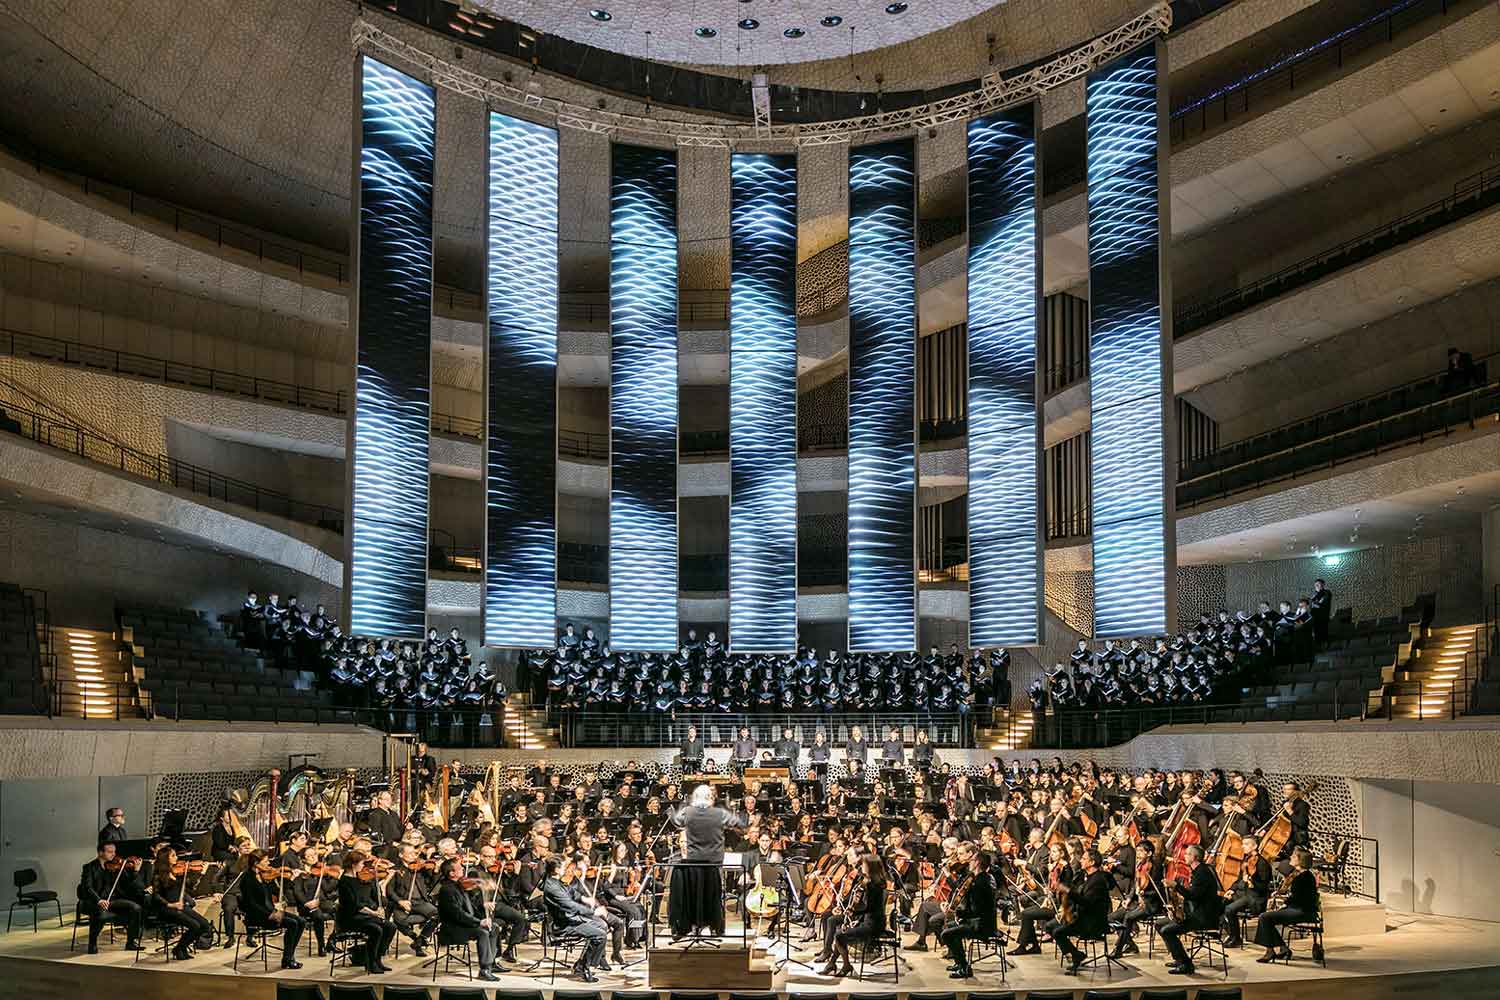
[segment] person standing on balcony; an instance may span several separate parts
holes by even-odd
[[[1324,579],[1320,578],[1314,580],[1311,602],[1313,636],[1316,643],[1321,644],[1327,641],[1329,620],[1331,615],[1332,595]]]

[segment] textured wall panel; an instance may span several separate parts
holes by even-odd
[[[796,571],[797,547],[797,320],[796,315],[797,167],[795,155],[736,154],[731,163],[731,273],[730,436],[731,470],[729,596],[729,641],[736,651],[794,651],[797,643]]]
[[[486,646],[550,647],[556,635],[556,409],[558,273],[558,147],[556,130],[503,115],[489,115],[487,271],[489,428],[487,443],[485,569],[483,633]]]
[[[1036,645],[1041,637],[1041,538],[1038,472],[1041,418],[1037,388],[1037,349],[1040,317],[1039,172],[1034,103],[969,123],[968,438],[968,532],[970,587],[969,646]]]
[[[418,638],[424,634],[427,572],[432,276],[432,198],[434,177],[435,107],[432,87],[367,57],[360,57],[361,131],[357,191],[358,247],[355,340],[356,364],[354,418],[351,422],[348,586],[348,628],[351,633]]]
[[[915,446],[915,146],[909,138],[850,151],[849,276],[850,347],[849,416],[849,651],[913,650],[916,641],[915,514],[916,463]]]
[[[611,646],[623,650],[675,650],[677,643],[677,162],[673,151],[615,144],[612,154],[610,210],[611,438],[610,567]]]
[[[1102,637],[1162,633],[1175,623],[1171,612],[1174,556],[1170,507],[1171,474],[1167,464],[1166,374],[1170,369],[1170,334],[1161,308],[1165,270],[1162,265],[1166,202],[1162,194],[1162,105],[1159,81],[1164,85],[1166,68],[1157,66],[1161,45],[1145,46],[1089,75],[1087,85],[1088,220],[1091,317],[1090,355],[1092,431],[1091,503],[1095,581],[1095,634]]]

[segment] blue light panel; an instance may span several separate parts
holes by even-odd
[[[1148,45],[1090,74],[1086,86],[1088,182],[1088,220],[1091,312],[1090,365],[1092,432],[1091,491],[1096,634],[1102,637],[1161,633],[1172,627],[1171,588],[1175,558],[1166,439],[1170,337],[1162,312],[1164,205],[1159,167],[1162,108],[1158,87],[1165,78],[1156,45]]]
[[[912,650],[916,643],[915,511],[916,500],[915,369],[916,329],[915,274],[915,150],[913,140],[905,139],[850,151],[849,212],[849,415],[848,496],[849,652]]]
[[[670,651],[677,647],[677,165],[674,151],[615,144],[612,153],[610,278],[611,286],[611,377],[610,638],[613,649],[639,651]]]
[[[735,154],[731,164],[730,501],[729,637],[734,651],[789,652],[797,648],[797,320],[796,316],[797,178],[795,155]]]
[[[968,123],[969,188],[968,373],[968,428],[969,646],[1035,645],[1041,641],[1041,542],[1038,482],[1041,425],[1036,370],[1040,316],[1039,177],[1034,103]]]
[[[489,115],[487,251],[488,379],[488,428],[485,488],[487,498],[483,630],[485,645],[531,648],[552,646],[556,633],[556,497],[555,493],[558,272],[558,143],[556,130],[501,114]]]
[[[348,627],[352,633],[418,639],[425,632],[428,538],[432,260],[432,209],[436,110],[432,87],[366,56],[359,59],[361,122],[357,200],[358,240],[355,317],[356,363],[354,410],[348,447],[350,495],[345,590],[349,601]]]

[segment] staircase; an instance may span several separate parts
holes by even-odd
[[[996,717],[994,726],[979,726],[976,733],[976,746],[999,751],[1017,751],[1027,749],[1030,745],[1034,720],[1030,712],[1006,710]]]
[[[546,712],[531,705],[528,696],[522,693],[512,693],[502,705],[502,719],[508,744],[529,750],[552,749],[560,745],[554,728],[548,725]]]
[[[1405,719],[1446,718],[1467,713],[1470,692],[1464,682],[1467,665],[1469,682],[1476,680],[1481,625],[1472,624],[1433,629],[1402,648],[1403,655],[1395,666],[1386,669],[1383,686],[1370,693],[1369,714]]]
[[[62,717],[98,719],[141,718],[143,714],[131,679],[117,654],[117,644],[112,632],[59,627],[52,629],[52,644],[56,654],[57,710]]]

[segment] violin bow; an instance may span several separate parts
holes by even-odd
[[[107,909],[112,901],[112,897],[118,886],[127,862],[121,858],[121,866],[107,895],[104,901]]]

